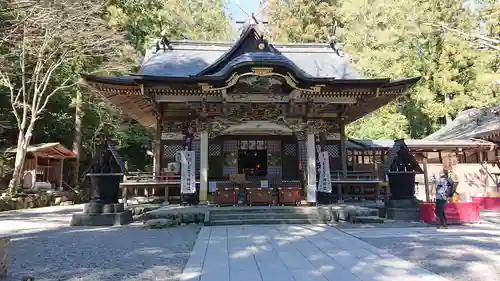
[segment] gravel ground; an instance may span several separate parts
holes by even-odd
[[[18,280],[25,276],[33,276],[37,281],[46,280],[90,280],[95,281],[142,280],[176,280],[188,259],[201,225],[189,225],[166,229],[146,229],[136,225],[121,227],[68,227],[69,222],[68,214],[74,210],[66,211],[53,211],[49,210],[44,212],[39,210],[38,212],[16,213],[2,213],[0,217],[3,221],[0,225],[0,233],[11,233],[12,237],[9,247],[9,274],[5,281]],[[50,223],[46,228],[43,224],[43,216],[50,216]],[[59,216],[53,213],[60,212]]]
[[[441,231],[434,228],[416,228],[410,229],[406,228],[361,230],[361,229],[342,230],[381,249],[386,249],[390,253],[398,257],[412,262],[417,265],[451,280],[464,281],[477,281],[481,280],[500,281],[500,225],[488,224],[460,226],[451,226],[449,230]]]

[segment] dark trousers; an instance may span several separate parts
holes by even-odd
[[[436,216],[439,218],[440,222],[441,225],[445,225],[447,221],[445,215],[445,206],[447,201],[443,199],[436,199],[436,203],[435,212]]]

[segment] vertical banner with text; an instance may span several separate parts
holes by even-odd
[[[315,144],[316,166],[316,179],[317,191],[322,192],[328,192],[323,189],[325,181],[324,179],[325,173],[325,168],[326,170],[325,163],[328,162],[328,158],[325,162],[324,160],[324,155],[325,149],[324,145],[325,143],[326,137],[324,133],[319,133],[319,134],[315,136]],[[328,166],[328,171],[329,169],[329,164]],[[330,188],[330,193],[331,191],[331,186]]]
[[[196,192],[195,164],[195,151],[181,151],[181,194],[192,194]]]
[[[328,151],[323,151],[320,155],[321,166],[318,184],[318,188],[317,188],[319,192],[330,193],[332,192],[331,179],[330,169],[329,162],[329,156]]]

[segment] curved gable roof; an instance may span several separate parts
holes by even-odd
[[[497,114],[499,107],[495,107],[481,108],[482,109],[473,108],[460,112],[453,121],[425,138],[425,140],[438,140],[461,139],[481,138],[500,131],[500,116]]]
[[[258,37],[256,30],[250,26],[236,43],[226,42],[179,41],[172,41],[167,48],[157,47],[162,44],[155,44],[145,57],[137,74],[146,76],[169,77],[184,77],[209,75],[219,72],[235,60],[253,59],[263,61],[280,59],[280,61],[302,70],[306,76],[322,78],[349,79],[357,79],[361,78],[350,66],[346,58],[333,49],[330,44],[269,44],[263,39]],[[263,42],[264,48],[259,50],[257,45]]]

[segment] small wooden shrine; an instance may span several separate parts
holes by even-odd
[[[26,189],[43,190],[55,189],[62,190],[64,181],[64,160],[69,159],[73,159],[77,156],[72,151],[56,141],[52,143],[44,143],[32,145],[28,147],[23,169],[21,183],[22,187]],[[8,153],[16,153],[16,148],[11,148],[6,151]]]
[[[169,172],[170,163],[179,162],[179,151],[185,149],[185,138],[192,139],[191,150],[195,152],[194,163],[196,182],[200,201],[206,201],[216,189],[231,188],[230,175],[245,174],[244,188],[254,188],[306,187],[310,192],[316,190],[318,181],[324,183],[327,167],[332,177],[347,178],[351,169],[348,165],[345,129],[346,125],[389,103],[407,92],[420,78],[416,77],[398,80],[384,79],[363,79],[352,69],[347,58],[338,48],[334,42],[311,44],[281,43],[269,42],[255,25],[249,25],[236,42],[214,42],[161,40],[154,44],[143,60],[138,73],[117,77],[83,75],[87,85],[101,94],[127,114],[155,132],[155,178]],[[191,132],[193,137],[187,136],[185,132]],[[316,169],[323,162],[323,169]]]

